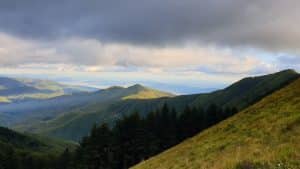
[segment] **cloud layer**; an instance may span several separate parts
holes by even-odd
[[[76,70],[93,72],[110,71],[146,71],[155,73],[159,73],[165,71],[174,71],[178,72],[189,71],[198,71],[214,73],[247,73],[260,68],[267,68],[267,65],[256,56],[249,53],[237,53],[230,49],[221,49],[209,46],[204,47],[194,46],[190,44],[179,47],[149,47],[118,43],[102,43],[96,40],[90,39],[72,38],[68,39],[42,42],[43,41],[24,40],[4,34],[0,34],[0,41],[1,45],[0,52],[0,66],[8,66],[27,67],[31,65],[51,65],[57,64],[60,70],[62,65],[70,65],[63,68],[73,70],[77,67]]]
[[[183,81],[192,75],[191,81],[213,79],[210,81],[226,82],[238,79],[242,76],[268,73],[287,68],[293,68],[300,71],[300,26],[298,21],[300,17],[299,7],[300,1],[294,0],[166,0],[90,0],[86,1],[80,0],[0,0],[0,61],[1,71],[20,73],[25,72],[29,74],[40,72],[46,73],[48,72],[77,74],[84,73],[83,79],[89,74],[106,74],[108,78],[124,75],[127,79],[130,75],[132,80],[147,77],[148,83],[152,78],[175,83],[172,79]],[[194,85],[199,86],[200,82]]]
[[[44,1],[34,0],[21,1],[15,0],[0,0],[0,30],[13,34],[29,38],[48,39],[75,36],[91,39],[97,39],[103,42],[121,42],[139,44],[155,45],[176,44],[186,41],[192,40],[201,43],[209,43],[227,46],[247,46],[267,49],[272,50],[299,52],[300,32],[298,20],[300,16],[299,11],[300,2],[295,0],[225,0],[221,1],[217,0],[162,0],[109,0],[111,1],[98,0],[85,1],[79,0],[48,0]]]

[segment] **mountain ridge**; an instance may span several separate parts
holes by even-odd
[[[300,77],[298,73],[292,70],[285,70],[272,74],[256,77],[245,78],[224,89],[205,94],[199,94],[175,96],[170,96],[169,93],[160,93],[157,95],[152,95],[152,92],[156,92],[157,90],[139,85],[135,85],[127,87],[111,87],[106,89],[102,89],[92,93],[81,94],[77,94],[66,96],[62,96],[41,101],[31,101],[23,103],[12,104],[11,106],[4,105],[0,106],[0,123],[5,124],[19,131],[24,131],[48,135],[51,136],[78,141],[84,136],[88,134],[93,124],[100,124],[105,122],[113,125],[114,121],[135,111],[139,111],[142,116],[146,116],[149,112],[161,107],[165,103],[175,108],[180,112],[187,106],[200,107],[205,108],[212,103],[216,104],[223,107],[231,107],[235,106],[240,110],[254,103],[260,99],[294,80],[295,78]],[[145,95],[138,93],[139,89],[147,90]],[[148,96],[156,96],[153,98]]]
[[[0,124],[4,125],[8,125],[10,126],[14,124],[19,123],[22,121],[26,122],[27,119],[34,118],[39,118],[43,121],[43,119],[50,119],[54,117],[59,115],[65,111],[70,109],[70,110],[88,106],[88,105],[92,105],[97,106],[97,104],[104,104],[110,102],[115,102],[122,99],[124,97],[129,96],[134,97],[132,96],[138,95],[138,92],[142,91],[146,93],[155,93],[154,97],[168,97],[174,95],[156,90],[146,87],[140,88],[137,90],[131,90],[136,88],[131,87],[127,88],[119,88],[114,88],[102,89],[95,92],[83,93],[77,93],[70,95],[65,95],[48,99],[42,100],[31,100],[3,105],[0,106],[0,111],[2,114],[2,121],[0,115]],[[53,105],[57,105],[54,108]],[[41,111],[44,114],[40,114]],[[5,117],[11,117],[6,119]],[[11,118],[13,120],[7,120]]]
[[[228,168],[240,169],[249,168],[274,168],[280,166],[283,168],[296,168],[300,166],[299,160],[300,154],[300,148],[297,140],[299,140],[300,118],[300,77],[290,84],[260,100],[260,101],[230,118],[200,133],[196,136],[187,140],[180,144],[132,168],[137,169],[147,169],[154,168],[158,169],[173,168],[213,168],[211,169]]]
[[[264,76],[260,76],[255,78],[251,78],[250,82],[246,81],[245,85],[241,85],[239,80],[235,85],[231,85],[225,89],[210,93],[211,94],[205,94],[185,95],[167,98],[145,99],[128,99],[118,100],[114,102],[99,102],[99,100],[91,104],[85,105],[77,109],[72,109],[68,112],[49,121],[44,122],[29,126],[17,126],[17,130],[21,128],[29,131],[56,137],[79,141],[84,136],[88,134],[93,124],[100,124],[105,122],[113,125],[114,121],[124,116],[136,111],[140,112],[142,116],[146,116],[150,112],[161,107],[165,103],[175,108],[180,112],[187,106],[194,106],[206,108],[210,104],[214,103],[224,107],[231,107],[235,106],[242,109],[267,95],[290,82],[299,77],[299,74],[292,71],[282,71],[277,73]],[[241,89],[241,86],[247,88],[247,90]],[[254,84],[259,84],[259,86],[256,85],[252,86]]]

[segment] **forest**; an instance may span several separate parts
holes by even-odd
[[[148,114],[146,117],[141,117],[137,111],[120,119],[111,127],[107,124],[103,124],[99,126],[95,125],[92,129],[89,136],[83,138],[75,152],[67,149],[59,156],[52,156],[29,154],[25,152],[14,152],[12,148],[6,150],[4,154],[0,155],[1,164],[0,169],[113,169],[128,168],[171,147],[209,127],[229,117],[238,112],[237,108],[222,108],[214,104],[212,104],[205,109],[197,107],[186,107],[183,112],[177,112],[174,108],[170,107],[165,103],[161,108]]]

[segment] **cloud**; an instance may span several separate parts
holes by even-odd
[[[284,55],[282,55],[278,57],[278,60],[282,63],[289,65],[291,65],[295,64],[300,65],[300,57],[298,56]]]
[[[249,47],[260,48],[273,51],[285,51],[293,53],[299,53],[300,33],[298,20],[300,16],[299,11],[300,1],[292,0],[254,0],[250,1],[246,0],[184,0],[186,1],[178,0],[113,0],[107,1],[101,0],[97,1],[67,0],[47,0],[43,1],[35,0],[17,1],[19,0],[0,0],[0,30],[7,33],[31,39],[41,39],[45,40],[76,36],[85,39],[96,39],[102,42],[151,45],[158,46],[182,44],[186,41],[196,41],[201,44],[214,44],[228,47]]]
[[[1,43],[0,52],[0,64],[3,66],[11,66],[19,64],[23,64],[35,62],[41,62],[45,60],[46,58],[50,64],[52,60],[53,61],[51,57],[48,57],[54,54],[56,50],[49,48],[42,48],[37,44],[31,41],[29,41],[14,37],[1,33],[0,34],[0,45]]]
[[[223,83],[236,80],[242,77],[250,75],[264,74],[287,68],[293,68],[300,71],[300,47],[299,11],[300,1],[292,0],[165,0],[91,0],[87,1],[79,0],[28,0],[24,1],[14,0],[0,0],[0,72],[23,74],[23,73],[40,75],[49,74],[57,75],[68,74],[70,79],[78,75],[82,79],[88,78],[89,75],[93,75],[90,79],[98,78],[102,81],[110,81],[115,78],[119,81],[110,84],[116,84],[123,80],[133,82],[137,79],[147,81],[163,81],[168,84],[180,81],[180,85],[186,85],[185,82],[194,83],[192,87],[201,86],[204,81]],[[105,76],[102,80],[98,75]]]
[[[285,54],[283,55],[279,55],[279,57],[277,57],[277,62],[281,64],[278,64],[278,69],[286,69],[291,68],[291,67],[297,71],[300,71],[300,56],[294,55],[289,55]]]
[[[175,71],[179,72],[188,71],[198,71],[232,73],[245,73],[250,72],[260,66],[264,66],[265,63],[256,57],[245,53],[236,53],[229,48],[225,49],[209,46],[204,47],[194,46],[190,44],[184,45],[180,47],[167,46],[163,47],[150,47],[118,43],[102,43],[93,39],[72,38],[50,41],[46,41],[25,40],[4,34],[0,34],[0,65],[3,66],[29,67],[27,66],[39,67],[44,66],[45,69],[54,69],[84,71],[92,72],[115,71],[140,71],[140,70],[159,73],[164,71],[169,72]],[[52,65],[59,65],[54,67]]]

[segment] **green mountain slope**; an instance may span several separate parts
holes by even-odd
[[[137,110],[143,115],[145,115],[151,111],[161,107],[165,103],[175,108],[179,111],[183,110],[185,106],[189,105],[194,106],[202,106],[204,108],[212,103],[215,103],[221,106],[235,106],[242,109],[254,103],[268,94],[289,83],[298,77],[299,77],[299,74],[291,70],[288,70],[277,73],[258,77],[246,78],[222,90],[221,90],[207,94],[189,95],[163,98],[153,99],[124,99],[112,102],[107,102],[103,103],[97,102],[94,104],[89,104],[80,108],[71,111],[48,121],[29,126],[30,131],[36,132],[38,133],[77,141],[88,134],[93,124],[100,124],[104,122],[112,123],[116,120]]]
[[[65,168],[63,167],[55,167],[60,165],[61,161],[66,161],[66,159],[61,157],[68,155],[66,153],[75,151],[78,146],[77,144],[71,142],[63,141],[42,136],[23,134],[16,132],[6,128],[0,127],[0,169],[34,169]]]
[[[52,81],[48,80],[44,80],[24,78],[16,78],[0,77],[0,103],[5,103],[18,102],[26,100],[35,99],[46,99],[55,97],[63,95],[76,93],[83,92],[89,92],[97,90],[93,88],[92,88],[77,86],[66,85],[62,84]]]
[[[195,100],[194,105],[200,105],[204,107],[209,102],[213,102],[219,105],[231,107],[234,106],[240,109],[246,108],[247,106],[252,104],[256,102],[265,96],[280,88],[285,85],[289,83],[298,77],[299,77],[299,74],[293,70],[288,69],[283,71],[272,74],[262,76],[245,78],[233,84],[225,89],[214,92],[208,95],[201,95]]]
[[[54,139],[48,137],[29,134],[22,134],[3,127],[0,127],[0,154],[4,152],[2,150],[12,149],[17,152],[23,152],[47,154],[51,154],[55,155],[56,154],[61,153],[67,148],[71,149],[75,149],[76,145],[76,144],[71,142]]]
[[[78,140],[89,132],[91,126],[99,121],[99,116],[86,119],[86,114],[93,114],[94,112],[98,112],[102,110],[106,110],[112,104],[123,101],[132,101],[138,98],[139,99],[163,97],[173,97],[174,95],[138,85],[135,85],[127,88],[119,87],[112,87],[98,91],[93,93],[81,94],[59,97],[52,99],[38,102],[34,101],[0,107],[0,111],[5,112],[2,116],[9,114],[15,114],[13,120],[11,120],[14,128],[18,130],[44,134],[52,136],[57,136],[63,138],[78,138]],[[52,108],[54,104],[56,108]],[[56,132],[57,128],[60,131]]]
[[[275,168],[291,168],[293,169],[300,168],[300,143],[299,145],[300,136],[300,78],[287,86],[266,97],[257,103],[241,112],[192,138],[185,141],[181,144],[170,149],[159,155],[139,164],[132,168],[139,169],[163,169],[170,168],[174,169],[178,168],[204,168],[218,169],[223,168],[227,169],[234,168],[238,169]]]
[[[54,81],[48,80],[35,79],[25,78],[17,78],[18,81],[25,84],[26,85],[31,86],[37,89],[42,90],[46,90],[56,92],[61,92],[65,94],[71,94],[83,92],[93,92],[98,90],[98,88],[88,87],[85,86],[71,85],[62,84]]]
[[[157,90],[142,86],[142,85],[137,84],[137,85],[132,86],[128,88],[128,90],[132,90],[131,93],[133,93],[122,98],[123,100],[132,99],[152,99],[166,97],[173,97],[174,95],[170,93]]]

